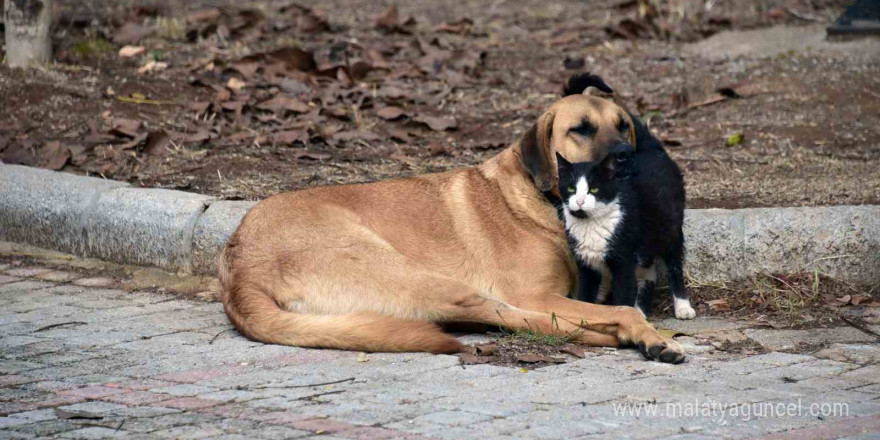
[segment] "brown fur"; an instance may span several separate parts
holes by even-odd
[[[682,359],[680,345],[661,336],[634,308],[588,304],[567,298],[576,284],[576,272],[563,227],[555,210],[538,189],[555,191],[555,150],[574,161],[602,158],[607,144],[615,139],[617,118],[628,116],[618,106],[599,98],[579,95],[566,97],[555,103],[520,141],[475,168],[365,184],[325,187],[281,194],[266,199],[251,209],[221,255],[220,274],[225,310],[234,326],[251,339],[270,343],[369,351],[425,351],[444,353],[459,351],[462,346],[432,323],[459,321],[514,327],[528,327],[548,333],[575,334],[584,343],[607,346],[635,343],[646,347],[653,357]],[[600,129],[590,140],[567,132],[587,117]]]

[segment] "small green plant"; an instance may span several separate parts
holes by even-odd
[[[511,339],[528,343],[538,344],[550,346],[559,346],[576,340],[578,336],[583,330],[575,330],[569,333],[562,335],[545,333],[534,327],[526,321],[527,327],[523,327],[515,328],[511,333],[501,329],[506,333],[507,337]],[[555,313],[551,315],[553,329],[559,328]]]

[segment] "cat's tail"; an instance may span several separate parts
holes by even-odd
[[[374,352],[412,352],[423,351],[435,353],[452,353],[461,351],[463,345],[433,323],[399,318],[368,312],[358,312],[340,315],[319,315],[298,313],[284,310],[266,292],[240,288],[223,292],[223,302],[225,311],[230,321],[242,334],[250,339],[262,342],[303,347],[330,348]]]

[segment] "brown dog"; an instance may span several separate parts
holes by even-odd
[[[287,345],[369,351],[426,351],[440,353],[459,352],[462,344],[435,326],[434,322],[477,322],[511,328],[531,328],[547,333],[576,335],[577,340],[595,346],[638,345],[648,358],[677,363],[685,357],[679,343],[661,336],[635,308],[595,305],[566,298],[576,288],[576,272],[563,225],[544,193],[557,193],[555,150],[570,161],[596,160],[620,142],[635,145],[635,132],[618,130],[630,116],[607,99],[575,94],[555,102],[519,141],[479,166],[450,172],[365,184],[324,187],[272,196],[252,208],[230,240],[221,258],[220,271],[225,311],[235,327],[252,340]]]

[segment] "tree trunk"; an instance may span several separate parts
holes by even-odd
[[[52,0],[5,0],[4,17],[7,62],[10,67],[28,67],[34,65],[44,65],[50,61],[52,55],[50,33],[52,14]]]

